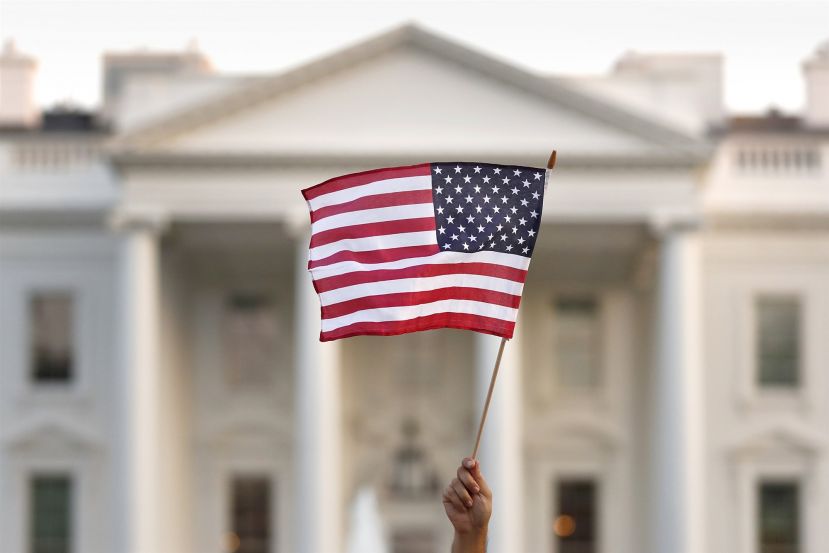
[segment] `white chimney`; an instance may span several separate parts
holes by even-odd
[[[4,45],[0,58],[0,126],[31,127],[38,123],[39,113],[34,100],[34,81],[37,64],[34,58],[25,55],[17,50],[13,41],[9,39]]]
[[[806,100],[805,121],[808,126],[829,126],[829,40],[818,47],[813,57],[804,63],[804,69],[806,85]]]

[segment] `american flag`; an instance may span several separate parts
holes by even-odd
[[[380,169],[337,177],[302,191],[310,210],[312,226],[308,267],[321,303],[321,341],[328,341],[356,335],[393,335],[444,327],[468,329],[511,339],[530,259],[538,236],[546,175],[545,169],[484,163],[446,162]]]

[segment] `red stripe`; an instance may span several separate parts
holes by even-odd
[[[378,208],[406,205],[428,203],[432,202],[432,190],[412,190],[407,191],[370,195],[337,205],[323,207],[311,212],[311,221],[315,222],[326,217],[343,213]]]
[[[428,291],[398,293],[367,296],[322,307],[322,319],[334,318],[367,309],[419,305],[444,300],[469,300],[489,303],[518,309],[521,296],[477,288],[463,287],[447,287]]]
[[[428,163],[417,165],[378,169],[345,175],[328,180],[302,191],[305,200],[310,200],[322,195],[337,191],[378,181],[383,180],[413,176],[430,176],[432,166]]]
[[[310,246],[312,248],[346,239],[353,239],[401,233],[435,230],[435,217],[430,217],[421,218],[405,219],[372,223],[367,223],[334,228],[316,233],[311,237]]]
[[[425,264],[399,269],[391,269],[368,271],[357,271],[315,280],[314,284],[318,293],[325,292],[351,285],[408,278],[416,278],[454,274],[474,274],[506,279],[521,283],[525,281],[527,271],[497,264],[472,262],[470,263],[435,264]]]
[[[426,257],[439,253],[439,249],[436,243],[428,245],[393,248],[360,252],[344,251],[338,252],[320,260],[310,260],[307,268],[312,269],[323,266],[345,261],[352,261],[369,264],[397,261],[402,259],[418,257]]]
[[[402,334],[417,331],[444,328],[453,328],[476,331],[491,334],[509,339],[513,336],[515,323],[503,320],[477,315],[454,313],[441,313],[402,321],[372,322],[362,322],[349,325],[327,332],[320,332],[320,341],[328,341],[358,335],[382,335],[386,336]]]

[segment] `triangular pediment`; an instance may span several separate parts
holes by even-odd
[[[563,83],[546,79],[412,26],[405,26],[297,69],[256,82],[218,98],[188,108],[150,126],[119,137],[115,144],[124,151],[157,152],[185,155],[219,153],[234,155],[338,156],[373,155],[493,155],[505,157],[523,155],[545,156],[554,147],[564,155],[607,157],[694,156],[701,146],[696,140],[676,130],[580,94]]]

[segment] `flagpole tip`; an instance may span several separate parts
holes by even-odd
[[[551,170],[555,167],[556,163],[557,155],[557,151],[553,150],[549,158],[547,165],[547,169]]]

